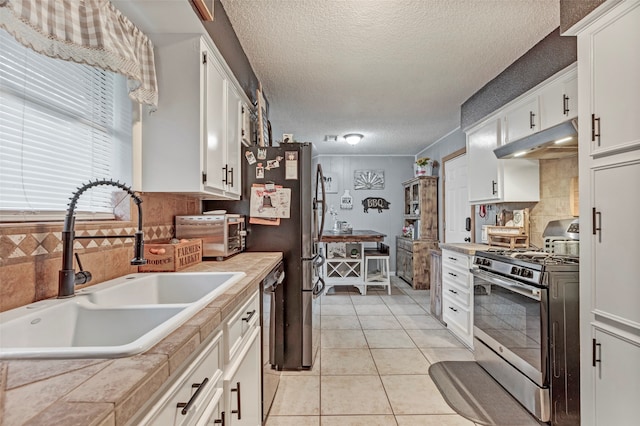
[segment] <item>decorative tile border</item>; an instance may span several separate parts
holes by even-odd
[[[58,254],[62,251],[61,231],[52,231],[50,232],[24,232],[2,235],[0,237],[0,260],[11,263],[27,261],[33,256]],[[91,236],[95,238],[74,240],[74,249],[108,249],[130,244],[134,242],[133,236],[138,228],[126,226],[125,227],[76,230],[76,236]],[[174,236],[174,225],[154,225],[143,228],[145,241],[168,240]]]

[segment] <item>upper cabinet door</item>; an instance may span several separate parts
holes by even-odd
[[[569,73],[543,88],[540,94],[540,120],[541,130],[548,128],[573,118],[577,117],[577,92],[577,71],[574,67]]]
[[[640,143],[640,50],[637,42],[640,38],[640,2],[631,9],[617,14],[604,22],[598,22],[598,28],[591,35],[588,41],[592,57],[589,72],[589,76],[592,89],[591,108],[591,146],[593,155],[606,154],[639,147]]]
[[[204,116],[205,130],[203,147],[206,151],[204,168],[206,172],[205,187],[224,191],[226,188],[225,183],[226,179],[225,166],[226,150],[225,146],[226,136],[226,87],[227,83],[224,73],[212,54],[203,42],[203,67],[205,68],[204,105],[202,112]]]
[[[537,132],[540,131],[539,102],[537,95],[530,98],[526,99],[519,105],[509,111],[505,117],[505,144]]]
[[[226,189],[229,194],[241,196],[241,165],[240,158],[241,136],[241,121],[242,117],[241,109],[242,107],[240,98],[232,84],[227,84],[227,138]]]
[[[492,150],[498,147],[500,139],[500,121],[497,117],[469,133],[467,139],[468,170],[469,182],[469,201],[473,203],[496,200],[500,198],[500,187],[498,179],[499,161]]]

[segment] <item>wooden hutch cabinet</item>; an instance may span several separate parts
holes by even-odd
[[[420,176],[403,183],[404,191],[404,210],[403,227],[413,229],[412,235],[396,237],[396,275],[406,281],[415,289],[430,289],[430,263],[429,249],[438,249],[438,220],[437,195],[438,177]]]

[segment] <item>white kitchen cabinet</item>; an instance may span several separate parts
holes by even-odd
[[[232,363],[225,368],[224,385],[224,391],[226,411],[226,425],[241,426],[258,426],[262,425],[261,380],[260,337],[260,328],[256,327],[248,336],[242,349]]]
[[[504,142],[508,143],[540,131],[540,125],[539,102],[538,96],[532,95],[520,101],[509,109],[504,116],[505,131],[504,132]]]
[[[144,425],[195,425],[210,404],[219,399],[222,393],[222,352],[221,333],[217,333],[211,340],[195,357],[185,370],[173,383],[168,389],[164,390],[158,401],[145,412],[143,417],[131,424]]]
[[[582,225],[580,239],[580,263],[581,425],[636,424],[640,413],[637,402],[640,398],[640,315],[638,309],[640,294],[638,283],[640,249],[637,243],[640,232],[636,213],[640,207],[640,193],[635,189],[640,179],[640,104],[638,97],[640,90],[640,0],[616,1],[608,0],[568,31],[567,35],[577,35],[578,46],[579,130],[579,171]]]
[[[243,145],[248,146],[252,145],[251,136],[252,110],[249,108],[247,104],[243,103],[241,110],[241,120],[242,124],[241,129],[241,136]]]
[[[471,265],[471,256],[456,252],[452,250],[442,249],[442,319],[447,324],[447,328],[452,332],[464,343],[471,348],[473,348],[473,276],[469,269]]]
[[[140,174],[136,189],[149,192],[174,192],[194,194],[202,198],[223,199],[239,199],[241,191],[240,154],[242,122],[241,117],[241,105],[249,105],[249,100],[244,94],[213,44],[207,38],[178,34],[150,35],[154,43],[159,92],[158,110],[142,116],[142,142],[140,160]]]
[[[577,69],[574,64],[562,72],[550,82],[540,89],[539,97],[540,105],[540,130],[543,130],[573,118],[576,118],[578,113],[578,90]]]
[[[587,371],[593,376],[594,389],[592,399],[589,406],[594,412],[594,424],[603,425],[636,425],[640,416],[640,368],[638,368],[640,357],[640,340],[623,338],[616,332],[612,333],[605,329],[595,327],[592,341],[595,363],[585,366]]]
[[[241,162],[242,124],[242,113],[243,105],[239,93],[228,81],[226,85],[227,95],[226,97],[227,101],[227,143],[224,145],[227,149],[226,156],[226,163],[224,167],[226,177],[223,181],[226,186],[226,190],[228,194],[235,198],[240,198],[242,192],[241,185]]]
[[[582,38],[583,50],[589,53],[589,65],[580,70],[580,79],[584,78],[589,84],[588,100],[585,104],[588,112],[582,119],[589,123],[590,149],[594,156],[637,148],[640,144],[640,116],[638,112],[640,105],[640,6],[637,1],[627,1],[607,15],[606,19],[592,24]]]
[[[181,367],[183,372],[176,378],[166,383],[147,404],[140,408],[139,412],[130,419],[128,425],[149,425],[212,426],[221,424],[223,418],[225,425],[247,425],[258,426],[262,424],[262,376],[260,344],[260,292],[256,291],[248,300],[226,316],[211,338],[207,340],[202,348],[192,355],[192,359],[185,367]]]
[[[593,259],[592,274],[592,284],[594,292],[593,310],[596,315],[613,319],[624,319],[636,325],[640,329],[640,286],[637,281],[640,274],[640,251],[637,247],[640,230],[638,223],[638,212],[640,212],[640,191],[636,189],[640,181],[640,159],[620,164],[598,166],[592,170],[592,190],[593,202],[590,221],[594,221],[591,227],[592,255]],[[635,187],[636,190],[623,190],[624,187]]]
[[[493,202],[499,200],[498,185],[499,161],[493,151],[500,143],[500,119],[493,119],[478,128],[467,133],[467,148],[469,184],[469,198],[470,202]]]
[[[539,201],[539,164],[537,160],[525,160],[517,159],[499,160],[492,151],[500,145],[502,136],[501,129],[501,119],[495,116],[467,131],[467,145],[469,188],[469,201],[473,204],[505,202],[524,202]]]

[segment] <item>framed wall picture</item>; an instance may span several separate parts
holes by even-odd
[[[384,170],[354,170],[354,179],[353,184],[355,190],[380,190],[384,189],[385,178],[384,177]]]
[[[335,176],[331,173],[323,173],[324,177],[325,191],[327,193],[337,193],[338,191],[337,182]]]

